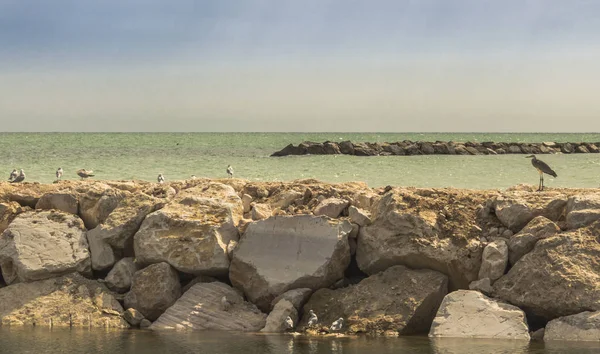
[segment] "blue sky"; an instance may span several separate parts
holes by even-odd
[[[595,93],[600,89],[600,43],[600,1],[400,0],[394,1],[310,0],[156,1],[0,0],[0,119],[4,131],[462,131],[600,131]]]

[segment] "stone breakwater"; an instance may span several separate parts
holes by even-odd
[[[52,184],[27,183],[17,184],[0,183],[0,322],[2,326],[145,327],[156,330],[173,329],[280,332],[294,331],[317,335],[365,334],[394,336],[417,333],[437,337],[567,340],[600,340],[600,189],[553,189],[537,193],[534,186],[520,185],[504,191],[482,190],[395,188],[369,188],[363,183],[328,184],[313,180],[260,183],[231,178],[218,180],[199,179],[161,184],[132,181],[64,181]],[[316,312],[319,323],[308,327],[308,310]],[[341,330],[333,332],[329,326],[340,317],[344,319]],[[292,318],[293,328],[286,328],[285,318]]]
[[[297,145],[290,144],[279,151],[275,152],[270,156],[307,155],[323,155],[342,154],[360,156],[389,156],[434,155],[486,155],[509,154],[549,154],[562,153],[566,154],[577,153],[600,153],[600,142],[594,143],[566,143],[554,142],[532,143],[472,142],[444,142],[440,141],[432,142],[412,141],[406,140],[401,142],[383,143],[354,143],[350,141],[336,142],[327,141],[322,143],[312,142],[304,142]]]

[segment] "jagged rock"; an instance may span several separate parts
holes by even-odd
[[[0,266],[5,282],[9,284],[18,281],[26,282],[50,278],[78,271],[86,274],[90,273],[90,258],[83,223],[77,216],[58,211],[49,211],[27,212],[16,217],[0,237]]]
[[[350,255],[347,236],[351,229],[349,221],[336,221],[321,217],[303,215],[299,216],[276,216],[250,224],[236,249],[229,271],[230,280],[235,287],[243,290],[249,300],[265,311],[269,311],[271,301],[280,294],[295,288],[307,288],[316,289],[329,286],[342,277],[346,268],[350,262]]]
[[[530,222],[518,233],[510,238],[507,243],[509,250],[509,260],[511,265],[513,265],[523,256],[531,251],[534,247],[537,241],[554,235],[560,231],[560,228],[553,222],[542,216],[538,216]]]
[[[344,154],[350,155],[354,155],[354,147],[351,141],[343,141],[338,144],[338,148],[339,147],[341,153]]]
[[[482,264],[479,273],[479,279],[489,278],[492,282],[493,281],[503,276],[508,262],[508,247],[504,240],[497,240],[488,244],[484,249],[482,257]]]
[[[508,273],[494,283],[494,297],[499,298],[518,306],[527,312],[548,320],[589,310],[600,310],[600,268],[597,261],[600,257],[600,245],[597,240],[597,236],[600,232],[600,221],[587,227],[555,235],[538,241],[532,251],[524,256],[512,267]]]
[[[34,209],[54,209],[66,212],[67,213],[74,214],[78,214],[79,203],[77,198],[75,195],[68,193],[47,193],[42,196],[37,203]]]
[[[181,296],[181,288],[178,273],[168,264],[164,262],[151,265],[135,273],[132,282],[131,290],[127,294],[124,301],[126,309],[134,308],[142,313],[144,317],[152,321],[155,320]]]
[[[289,316],[295,324],[297,323],[298,317],[298,313],[294,305],[290,302],[284,299],[282,299],[276,303],[273,309],[267,317],[265,327],[260,332],[275,333],[279,333],[284,332],[287,330],[285,322],[285,319]]]
[[[354,239],[355,243],[359,233],[360,232],[360,228],[359,225],[352,223],[352,229],[348,236],[349,239]]]
[[[250,211],[251,210],[252,196],[251,196],[247,194],[243,194],[241,200],[242,200],[243,208],[243,212],[246,213]]]
[[[242,331],[258,331],[265,326],[266,315],[261,312],[252,304],[244,301],[242,297],[232,288],[224,283],[216,282],[195,284],[172,306],[152,324],[151,329],[172,329],[215,330]],[[226,311],[221,305],[221,301],[224,296],[231,305]]]
[[[382,272],[364,279],[360,283],[336,290],[326,289],[320,289],[315,292],[304,307],[304,315],[298,326],[306,326],[308,322],[308,310],[312,309],[317,315],[320,323],[330,324],[341,317],[345,319],[345,326],[350,333],[361,333],[382,334],[386,331],[394,331],[401,334],[423,333],[427,332],[439,306],[448,289],[448,281],[446,276],[438,272],[424,269],[420,270],[412,270],[402,266],[393,266]]]
[[[574,229],[586,226],[591,224],[595,221],[600,219],[600,195],[577,195],[579,196],[574,196],[568,199],[567,206],[566,224],[568,229]]]
[[[469,285],[469,289],[478,291],[484,294],[485,295],[491,296],[493,289],[491,285],[491,280],[488,278],[484,278],[471,282]]]
[[[119,293],[124,293],[128,291],[131,287],[132,279],[136,271],[138,270],[133,258],[132,257],[128,257],[120,260],[116,262],[114,266],[108,274],[105,279],[107,287],[112,290]]]
[[[349,238],[348,241],[351,256],[355,256],[358,245],[356,237],[352,238]]]
[[[291,302],[298,311],[302,309],[302,308],[313,292],[313,290],[309,288],[300,288],[296,289],[290,290],[276,297],[271,303],[271,307],[274,307],[279,301],[284,300]]]
[[[529,332],[524,312],[514,306],[489,298],[477,291],[459,290],[446,295],[431,326],[429,337],[483,338],[506,339],[517,339],[530,340]]]
[[[558,220],[563,213],[568,201],[562,199],[553,199],[556,197],[552,197],[548,202],[541,206],[537,206],[531,205],[526,201],[520,198],[509,198],[499,197],[493,201],[493,206],[496,215],[501,222],[505,226],[515,233],[520,231],[524,226],[537,216],[544,216],[551,220]]]
[[[65,276],[28,283],[19,283],[0,289],[0,320],[2,325],[9,326],[23,325],[30,326],[79,327],[112,327],[125,328],[130,327],[117,311],[120,305],[103,285],[93,280],[86,279],[77,273]]]
[[[334,154],[340,154],[341,152],[338,146],[338,144],[331,142],[325,142],[323,145],[324,153],[329,155]]]
[[[105,220],[114,209],[118,206],[119,202],[122,198],[122,192],[111,188],[107,185],[97,183],[93,184],[90,184],[89,188],[84,191],[87,192],[79,196],[79,214],[85,225],[88,230],[93,229]]]
[[[23,212],[21,205],[16,202],[9,202],[7,203],[0,203],[0,234],[5,230],[12,221],[19,213]]]
[[[271,207],[275,209],[276,208],[283,210],[287,209],[296,199],[304,197],[302,194],[294,190],[285,190],[280,193],[272,197],[270,203]]]
[[[114,265],[117,259],[112,248],[101,239],[96,237],[90,237],[90,230],[86,235],[90,253],[91,263],[92,269],[97,270],[104,270],[109,268]]]
[[[302,155],[306,154],[306,147],[302,146],[294,146],[293,144],[289,144],[281,150],[273,153],[271,156],[279,156],[298,155]]]
[[[600,312],[591,312],[587,311],[575,315],[560,317],[549,322],[545,328],[544,341],[551,341],[555,340],[568,341],[600,341]]]
[[[314,211],[314,215],[318,216],[323,215],[327,216],[331,218],[337,218],[342,212],[349,204],[348,201],[337,198],[330,198],[322,201],[317,206]]]
[[[123,314],[123,318],[131,325],[135,327],[137,327],[140,325],[141,321],[145,319],[143,315],[140,312],[133,308],[128,308]]]
[[[348,214],[351,221],[356,224],[360,226],[367,226],[371,224],[371,220],[367,213],[364,211],[355,207],[356,206],[350,206],[348,209]]]
[[[269,205],[265,204],[254,204],[252,207],[251,212],[251,216],[252,220],[256,220],[254,221],[265,219],[271,216],[272,215],[272,211]]]
[[[219,196],[210,195],[210,190],[202,190],[204,197],[192,192],[179,196],[162,209],[148,215],[143,222],[139,230],[134,237],[134,249],[138,264],[149,264],[161,262],[167,262],[181,272],[197,275],[221,276],[227,274],[229,267],[229,258],[227,252],[227,246],[231,240],[237,240],[239,236],[236,224],[241,219],[242,211],[241,201],[232,188],[224,185],[219,186],[215,183],[208,186],[220,193],[227,193],[222,199],[228,196],[232,202],[228,203],[215,199]]]
[[[141,329],[148,328],[152,325],[152,321],[151,323],[148,319],[143,319],[140,323],[140,327]]]

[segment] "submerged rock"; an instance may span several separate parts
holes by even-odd
[[[587,311],[575,315],[560,317],[549,322],[545,328],[544,341],[551,341],[555,340],[568,341],[600,341],[600,312],[591,312]]]

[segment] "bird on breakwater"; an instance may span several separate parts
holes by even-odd
[[[158,183],[164,183],[165,181],[165,179],[162,173],[158,175],[157,179]]]
[[[25,174],[23,169],[21,169],[20,168],[19,173],[10,183],[17,183],[22,182],[25,178]]]
[[[76,174],[81,177],[82,180],[89,177],[94,177],[93,170],[89,170],[81,169],[77,171]]]
[[[340,331],[343,326],[343,318],[339,318],[339,319],[333,322],[330,328],[330,331]]]
[[[14,170],[10,173],[9,178],[8,180],[11,181],[15,179],[16,177],[17,179],[18,173],[16,169],[12,169]]]
[[[286,330],[293,329],[294,325],[294,323],[290,316],[287,316],[284,322],[285,322],[285,328]]]
[[[56,172],[57,181],[61,179],[64,172],[62,168],[60,167],[59,167]]]
[[[556,178],[557,176],[556,172],[551,169],[546,163],[542,161],[537,159],[535,155],[531,154],[533,155],[529,155],[525,157],[528,158],[532,158],[531,162],[533,166],[537,169],[540,175],[539,185],[538,187],[538,191],[543,191],[544,187],[543,181],[544,183],[543,174],[545,173],[552,176]]]
[[[221,299],[221,306],[223,311],[229,311],[229,308],[230,310],[232,304],[230,303],[232,302],[228,301],[226,296],[223,296]]]
[[[233,177],[233,173],[234,173],[233,169],[231,165],[228,165],[227,169],[226,171],[229,176],[229,177]]]
[[[191,179],[194,180],[197,178],[195,175],[191,175]]]
[[[317,325],[318,321],[318,317],[317,316],[312,309],[309,312],[309,317],[308,326],[311,327]]]

